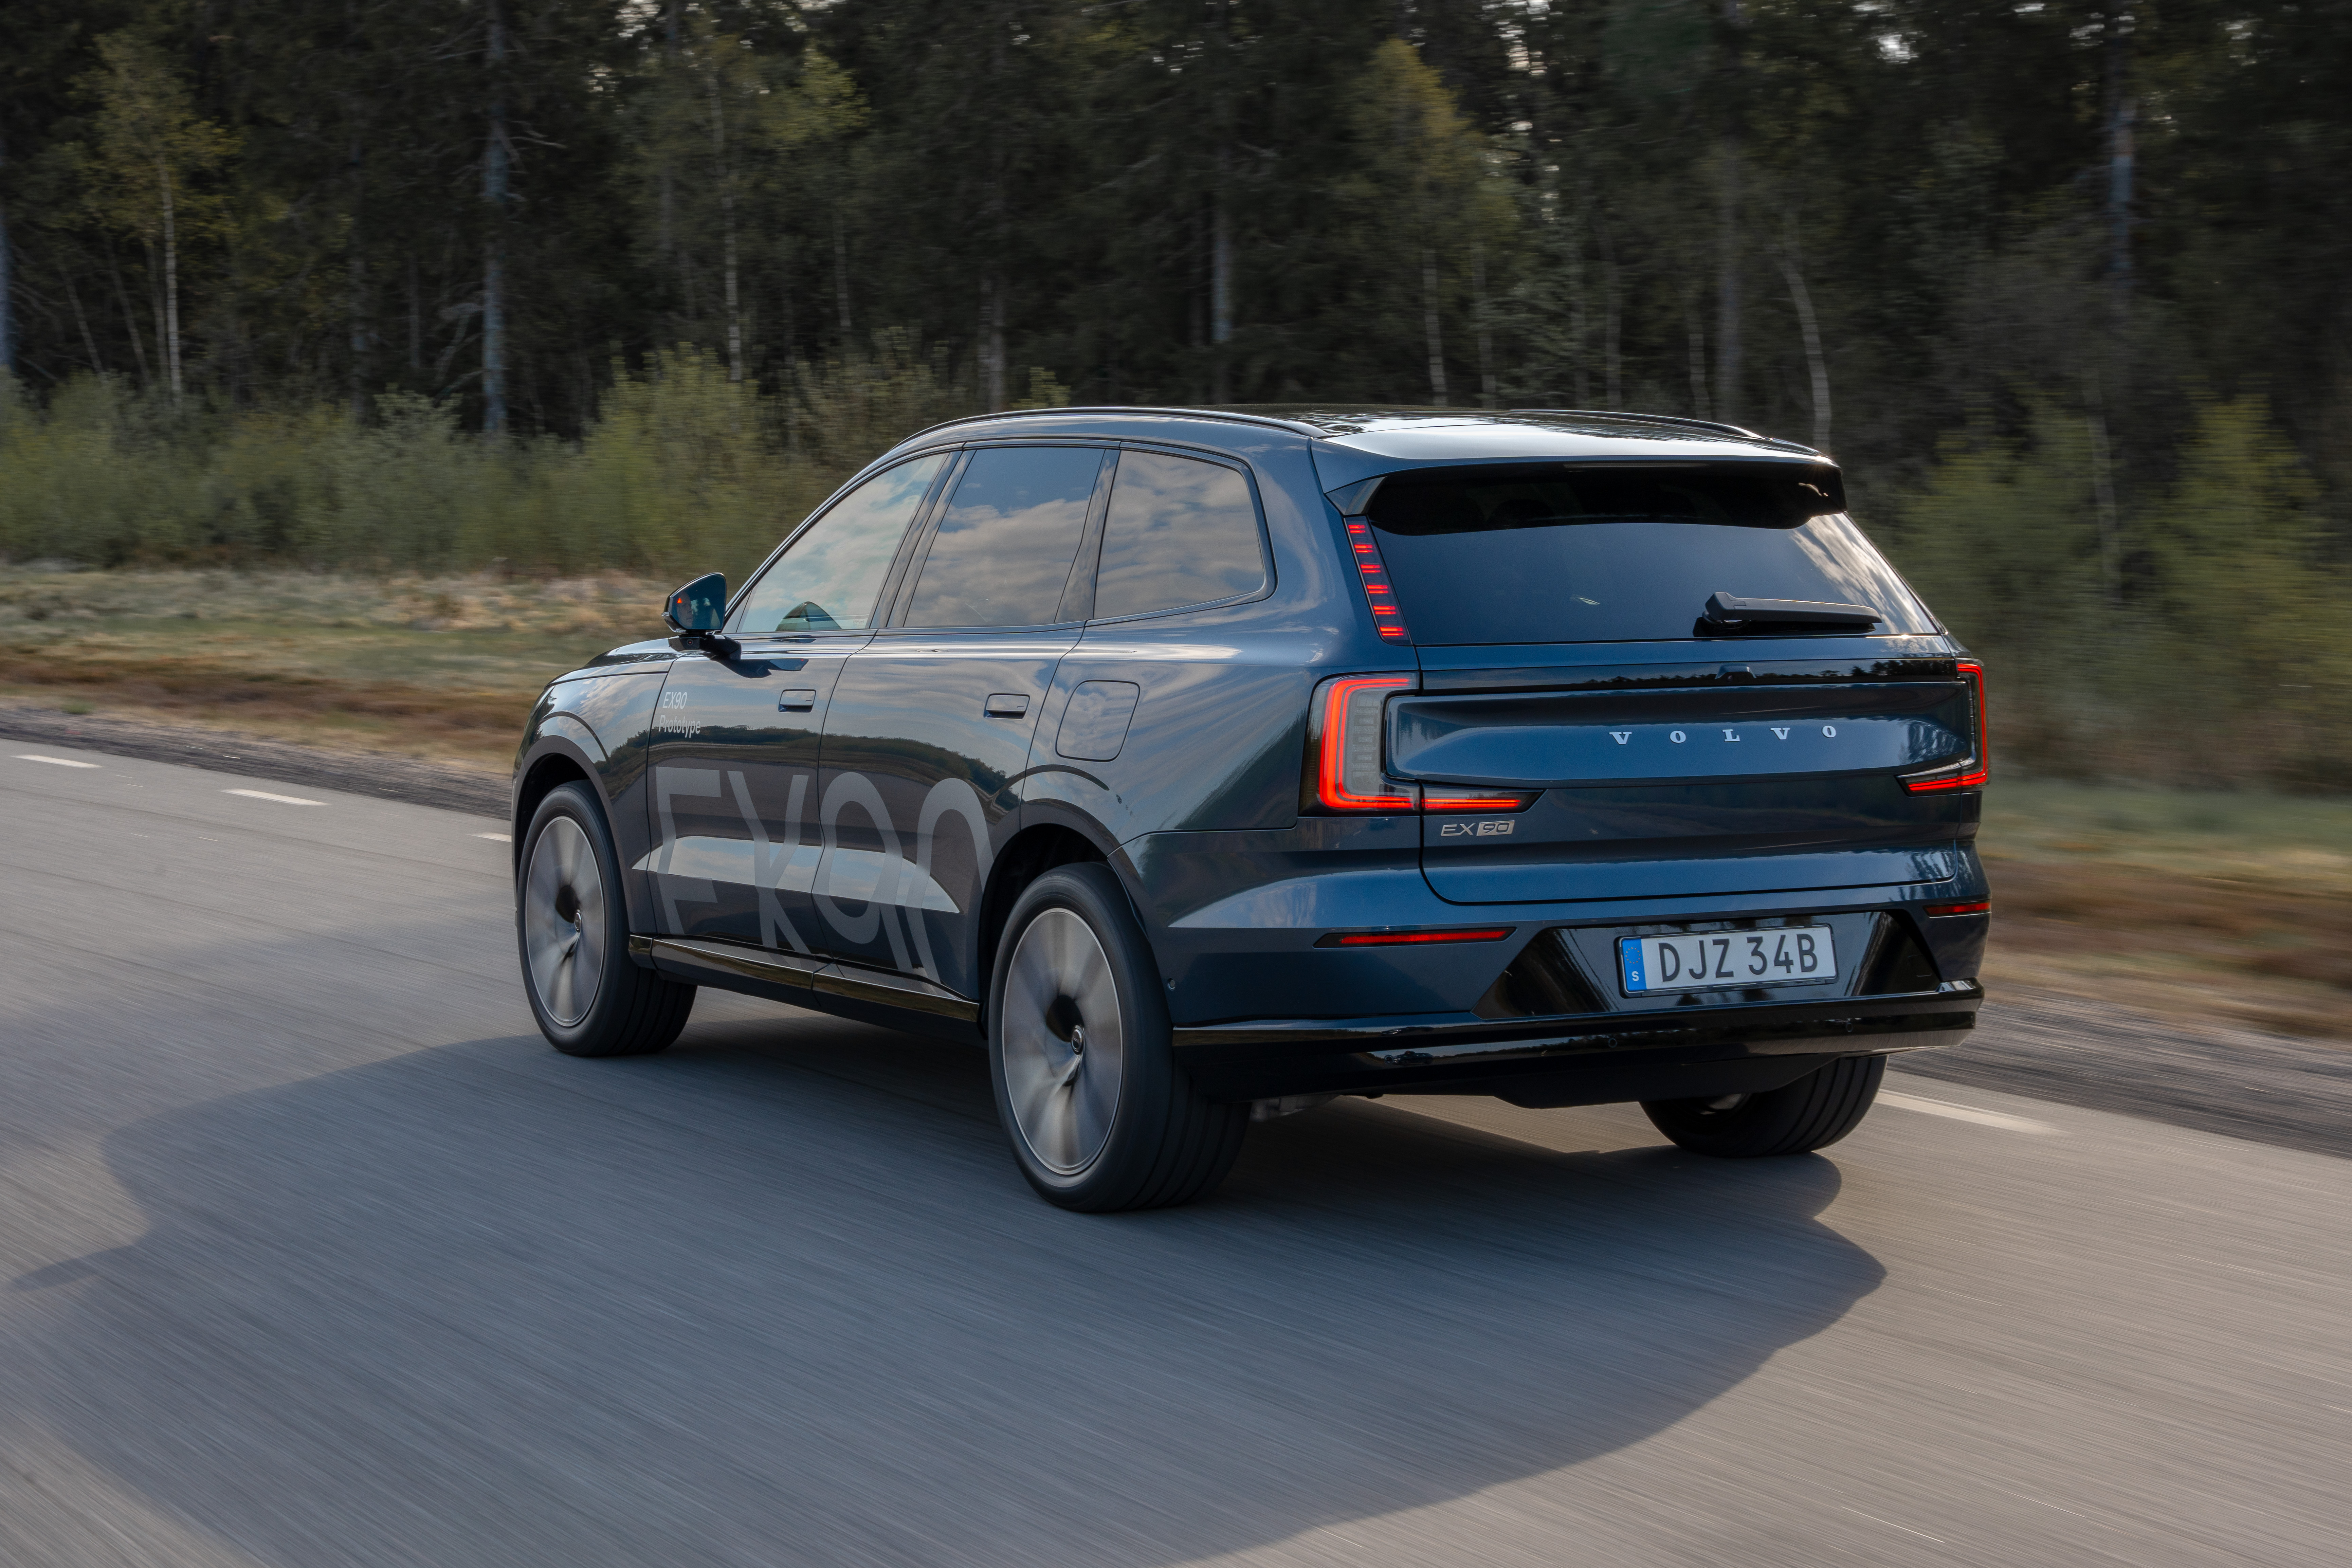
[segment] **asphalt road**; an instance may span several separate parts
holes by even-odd
[[[1001,1146],[978,1054],[707,993],[680,1047],[651,1060],[580,1063],[546,1049],[517,994],[498,822],[273,781],[11,742],[0,763],[0,1564],[331,1565],[1458,1563],[2343,1563],[2352,1542],[2352,1162],[1912,1075],[1827,1156],[1743,1165],[1704,1162],[1663,1147],[1632,1108],[1538,1112],[1474,1100],[1347,1101],[1259,1129],[1222,1194],[1191,1210],[1106,1219],[1062,1215],[1030,1195]]]

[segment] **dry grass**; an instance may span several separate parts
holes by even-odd
[[[2128,790],[2052,784],[1998,783],[1990,794],[1981,846],[1993,883],[1996,918],[1988,978],[2163,1012],[2323,1037],[2352,1038],[2352,803],[2337,799]]]
[[[162,572],[51,572],[0,567],[0,693],[58,707],[206,723],[339,748],[389,751],[506,768],[530,703],[549,678],[617,643],[656,634],[663,584],[614,576],[566,580]],[[1998,920],[1987,972],[1996,985],[2029,986],[2159,1011],[2325,1037],[2352,1038],[2352,800],[2120,789],[2000,780],[1989,795],[1982,847],[1993,878]]]
[[[549,679],[614,644],[656,634],[663,585],[619,577],[531,581],[481,576],[440,578],[171,572],[47,572],[0,569],[0,695],[115,714],[208,723],[315,743],[508,764],[531,700]]]

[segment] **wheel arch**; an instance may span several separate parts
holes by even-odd
[[[562,739],[549,736],[517,772],[510,826],[510,858],[518,870],[530,825],[541,802],[557,787],[573,781],[588,783],[605,816],[608,830],[612,825],[613,811],[595,766],[578,748]]]
[[[1085,862],[1108,863],[1111,856],[1092,836],[1057,817],[1024,826],[995,853],[982,896],[976,935],[978,945],[974,973],[981,980],[983,1035],[987,1026],[985,1001],[996,955],[1011,911],[1024,889],[1039,877],[1058,866]]]

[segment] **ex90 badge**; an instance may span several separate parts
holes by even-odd
[[[1446,822],[1440,824],[1440,837],[1499,837],[1512,834],[1517,823],[1510,819],[1479,821]]]

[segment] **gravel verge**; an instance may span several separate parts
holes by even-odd
[[[2031,993],[1987,1002],[1969,1037],[1960,1046],[1899,1058],[1895,1069],[1903,1075],[1964,1083],[2317,1152],[2352,1157],[2352,1049],[2335,1044],[2136,1012],[2130,1009],[2059,994]]]

